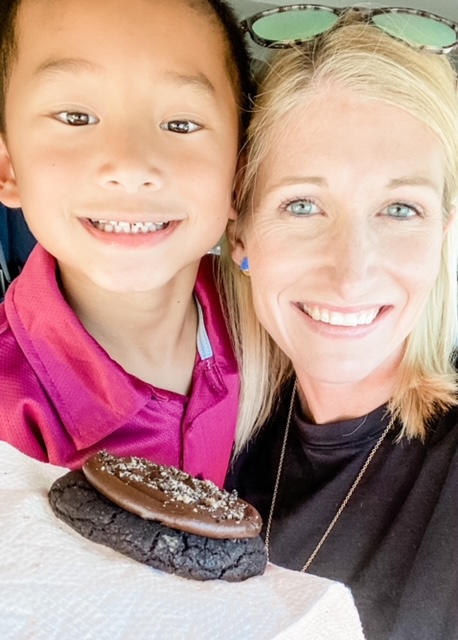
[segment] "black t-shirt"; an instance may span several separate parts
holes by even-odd
[[[395,444],[397,429],[388,435],[375,455],[346,507],[308,570],[313,574],[342,582],[351,588],[367,640],[458,640],[458,408],[453,408],[430,427],[425,441],[404,439]],[[270,558],[273,563],[300,571],[324,533],[388,422],[385,405],[362,418],[333,424],[317,425],[307,423],[296,400],[272,523]],[[268,519],[290,400],[291,386],[282,393],[282,401],[273,417],[235,462],[227,480],[227,489],[237,488],[240,496],[255,505],[262,515],[265,527]]]

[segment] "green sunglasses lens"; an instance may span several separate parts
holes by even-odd
[[[286,42],[296,40],[306,41],[330,29],[338,21],[338,16],[331,11],[307,9],[292,9],[287,11],[264,16],[255,21],[252,27],[256,35],[265,40],[271,42]]]
[[[394,13],[386,13],[373,16],[372,21],[375,25],[388,34],[392,36],[403,40],[413,45],[440,48],[451,46],[456,43],[456,33],[451,27],[437,20],[423,16],[412,14]]]

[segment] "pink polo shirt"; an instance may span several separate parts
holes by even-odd
[[[103,448],[116,455],[139,455],[160,463],[173,465],[222,485],[228,465],[234,439],[239,396],[239,375],[215,285],[212,268],[212,255],[202,260],[195,288],[196,298],[200,304],[201,318],[198,335],[198,352],[190,397],[156,388],[128,373],[89,335],[63,297],[57,284],[55,259],[38,245],[29,258],[21,274],[12,284],[0,309],[0,437],[31,457],[65,467],[79,468],[89,455]]]

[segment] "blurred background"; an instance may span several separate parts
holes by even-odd
[[[451,20],[458,21],[458,0],[398,0],[394,1],[380,0],[373,2],[359,3],[342,0],[334,0],[328,4],[335,7],[344,7],[350,5],[358,4],[363,6],[367,5],[374,7],[392,6],[416,8],[433,12]],[[268,8],[292,4],[295,4],[286,0],[282,0],[275,2],[266,2],[263,0],[229,0],[231,5],[235,8],[241,18],[248,16]],[[315,3],[320,4],[320,2]]]

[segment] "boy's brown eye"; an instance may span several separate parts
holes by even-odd
[[[98,121],[96,118],[86,113],[80,112],[64,112],[66,111],[56,114],[57,119],[66,124],[73,126],[85,126],[97,123]]]
[[[198,124],[189,120],[175,120],[160,124],[161,129],[177,133],[185,134],[192,133],[201,129],[201,125]]]

